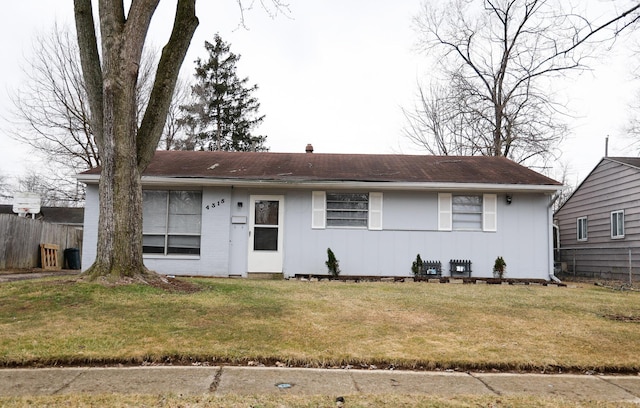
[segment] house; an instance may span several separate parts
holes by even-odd
[[[502,255],[507,263],[507,277],[549,279],[553,264],[551,197],[562,187],[559,183],[507,159],[498,157],[446,157],[419,155],[318,154],[308,145],[305,153],[158,151],[143,175],[143,241],[146,266],[158,272],[177,275],[258,277],[273,274],[288,277],[303,274],[326,274],[327,249],[331,248],[338,259],[342,275],[375,276],[411,276],[411,264],[419,252],[423,259],[442,261],[443,276],[450,275],[449,260],[471,260],[471,277],[491,277],[495,258]],[[99,170],[90,170],[77,177],[87,185],[82,269],[90,267],[96,255]]]
[[[604,157],[556,212],[554,216],[555,223],[559,230],[559,259],[569,273],[582,276],[628,280],[632,274],[637,274],[637,267],[640,257],[640,158],[622,157]]]
[[[82,229],[84,218],[84,208],[80,207],[54,207],[44,206],[40,208],[40,212],[33,217],[52,224],[70,226]],[[0,214],[6,214],[19,215],[12,211],[14,210],[12,205],[0,205]]]

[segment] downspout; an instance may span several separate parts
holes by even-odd
[[[550,202],[548,206],[548,211],[550,219],[548,225],[551,225],[551,263],[548,276],[550,280],[556,283],[561,283],[561,280],[555,276],[554,272],[553,251],[553,242],[554,238],[553,236],[554,232],[553,227],[552,211],[552,207],[555,203],[560,197],[561,194],[555,193]],[[558,242],[559,245],[559,239]]]

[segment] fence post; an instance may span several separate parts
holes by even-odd
[[[629,247],[628,252],[628,261],[629,261],[628,265],[629,275],[629,285],[631,286],[633,285],[632,274],[632,251],[631,247]]]

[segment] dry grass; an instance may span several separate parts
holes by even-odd
[[[213,408],[244,408],[248,407],[263,408],[332,408],[336,406],[333,397],[277,395],[248,397],[234,396],[217,397],[213,396],[184,397],[172,396],[118,395],[58,395],[56,396],[0,398],[0,406],[8,408],[43,406],[52,407],[95,407],[99,406],[120,407],[159,407],[176,408],[181,407],[198,408],[202,407]],[[616,402],[616,403],[585,401],[578,402],[555,398],[545,398],[530,396],[473,397],[469,396],[444,397],[417,395],[358,395],[345,397],[345,406],[352,408],[390,407],[433,408],[491,407],[496,408],[519,407],[553,408],[561,406],[567,408],[608,408],[637,407],[637,404]]]
[[[532,286],[468,285],[413,283],[371,283],[264,281],[217,279],[189,280],[202,290],[190,293],[172,292],[143,285],[106,286],[65,278],[0,284],[0,366],[105,363],[171,362],[175,363],[208,362],[212,364],[258,361],[268,364],[278,361],[294,366],[391,365],[404,368],[433,369],[440,368],[557,371],[587,371],[626,372],[640,370],[640,293],[616,291],[584,284],[571,288]]]

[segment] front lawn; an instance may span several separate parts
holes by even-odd
[[[372,283],[264,281],[233,279],[190,279],[201,290],[193,292],[172,292],[148,286],[134,285],[110,287],[66,277],[0,284],[0,366],[15,366],[130,363],[219,364],[276,364],[322,367],[351,365],[355,367],[482,370],[587,371],[627,372],[640,370],[640,292],[617,291],[586,284],[571,285],[566,288],[538,286],[474,285],[419,283]]]

